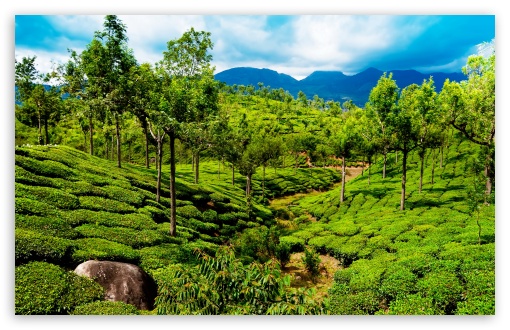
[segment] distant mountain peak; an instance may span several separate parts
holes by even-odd
[[[447,73],[430,73],[424,74],[412,69],[408,70],[380,70],[374,67],[370,67],[354,75],[346,75],[340,71],[324,71],[320,70],[312,72],[309,76],[301,80],[297,80],[289,75],[266,68],[261,69],[250,67],[236,67],[221,72],[215,75],[216,80],[222,81],[229,85],[253,85],[255,88],[260,83],[275,89],[281,88],[288,91],[296,98],[299,91],[303,91],[310,100],[315,95],[317,95],[325,100],[332,100],[342,102],[346,100],[352,100],[356,105],[363,106],[368,100],[368,96],[372,88],[376,86],[377,82],[384,72],[393,73],[393,79],[395,79],[399,87],[403,88],[413,83],[420,84],[432,75],[437,89],[441,88],[447,78],[453,81],[459,81],[466,78],[461,72]]]

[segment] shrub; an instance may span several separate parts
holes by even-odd
[[[28,198],[49,204],[54,206],[60,209],[75,209],[79,207],[79,201],[77,197],[71,194],[61,191],[63,190],[47,187],[43,187],[27,186],[22,184],[16,183],[15,186],[15,196],[24,198]]]
[[[188,222],[188,227],[189,227],[202,233],[211,233],[216,231],[219,229],[219,225],[213,223],[205,222],[200,221],[192,218],[189,218],[187,224]]]
[[[424,297],[419,294],[413,294],[409,295],[405,295],[396,299],[389,304],[388,314],[393,315],[435,315],[442,314],[440,310],[436,309],[431,298],[429,297]]]
[[[288,244],[290,249],[291,254],[292,253],[297,252],[301,252],[304,250],[305,246],[305,241],[302,239],[297,237],[291,236],[280,236],[280,243],[283,244]]]
[[[111,185],[108,185],[101,188],[106,194],[108,198],[129,204],[130,204],[136,207],[140,207],[142,205],[144,197],[143,195],[125,188],[120,187]]]
[[[76,305],[82,304],[102,299],[103,295],[103,289],[100,285],[89,279],[80,277],[72,272],[68,272],[58,266],[49,263],[35,261],[15,268],[15,313],[19,315],[30,315],[65,314],[72,311]]]
[[[192,248],[188,244],[179,245],[171,243],[164,243],[160,245],[142,248],[140,251],[141,260],[140,267],[149,273],[157,269],[173,264],[179,263],[186,264],[196,264],[198,261],[198,256],[194,253]]]
[[[287,242],[280,242],[276,247],[275,251],[275,255],[281,266],[284,267],[290,261],[291,251],[291,244]]]
[[[79,306],[73,311],[72,315],[140,315],[140,312],[135,306],[118,301],[117,302],[109,301],[98,301],[90,303]]]
[[[93,210],[120,213],[129,213],[137,211],[134,207],[126,203],[114,200],[104,198],[95,196],[79,196],[80,203],[82,208]]]
[[[74,241],[77,249],[73,252],[72,257],[73,261],[77,264],[84,262],[91,259],[102,260],[117,261],[138,264],[140,256],[139,252],[126,245],[99,238],[82,238]]]
[[[445,271],[436,271],[427,274],[423,279],[418,280],[416,287],[421,295],[431,299],[436,309],[445,314],[451,314],[455,309],[457,304],[460,300],[463,289],[459,280],[453,273]]]
[[[16,165],[20,166],[33,173],[39,175],[49,177],[56,177],[71,180],[75,178],[75,174],[74,170],[65,165],[55,161],[51,160],[46,160],[40,161],[33,158],[26,157],[18,155],[15,155],[15,161]]]
[[[32,215],[47,216],[58,216],[59,212],[57,208],[52,205],[34,200],[26,198],[15,197],[15,213],[18,214]]]
[[[45,235],[31,230],[16,228],[15,231],[15,260],[16,264],[19,264],[31,261],[45,261],[60,264],[66,264],[68,261],[73,249],[73,241],[67,239]]]
[[[165,238],[162,234],[155,230],[137,230],[129,228],[100,226],[91,224],[84,224],[74,229],[85,237],[94,237],[107,239],[110,241],[128,245],[134,248],[138,248],[146,246],[150,246],[159,244],[165,241]]]
[[[82,181],[70,182],[62,179],[52,179],[52,181],[65,191],[68,193],[78,196],[99,196],[106,197],[106,192],[90,183],[86,181]],[[56,183],[58,181],[56,180],[60,180],[60,182]]]
[[[191,205],[185,205],[187,206],[177,207],[176,210],[176,214],[184,218],[194,218],[200,220],[204,219],[203,218],[202,214],[195,206]]]
[[[215,203],[219,202],[224,203],[230,203],[230,199],[222,194],[217,192],[215,192],[209,195],[209,196],[211,200]]]
[[[44,217],[28,215],[19,214],[15,214],[15,227],[21,229],[26,229],[34,231],[47,236],[57,237],[69,239],[75,239],[78,235],[67,221],[56,216],[52,217]]]
[[[208,209],[210,210],[206,210],[202,213],[203,217],[203,221],[206,222],[220,224],[217,212],[214,210]]]
[[[384,274],[381,284],[380,290],[383,296],[387,298],[388,301],[394,300],[397,296],[404,296],[412,293],[415,287],[417,276],[408,269],[404,267],[393,264],[388,268]]]
[[[43,176],[36,175],[26,170],[22,167],[17,165],[15,165],[15,182],[17,183],[21,183],[29,185],[49,186],[53,186],[53,182],[50,179]]]
[[[167,222],[169,221],[169,217],[167,213],[166,213],[162,210],[153,206],[145,206],[145,207],[138,209],[138,212],[149,216],[154,222],[159,223]]]
[[[302,258],[302,260],[305,265],[306,270],[311,274],[314,279],[320,273],[319,268],[321,260],[318,253],[317,253],[313,247],[311,249],[310,247],[305,249],[304,254]]]

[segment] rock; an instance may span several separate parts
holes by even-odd
[[[105,290],[105,299],[109,301],[121,301],[125,303],[133,305],[142,310],[152,310],[154,307],[154,301],[157,294],[157,287],[154,281],[149,275],[136,265],[121,262],[89,260],[77,266],[74,272],[79,275],[88,277],[100,284]]]

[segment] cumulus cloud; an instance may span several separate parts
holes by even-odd
[[[126,24],[129,44],[139,62],[155,63],[160,60],[169,40],[176,39],[192,27],[210,32],[214,47],[212,52],[216,73],[234,67],[247,66],[272,69],[301,79],[317,70],[333,70],[354,74],[369,67],[375,67],[382,70],[399,69],[416,69],[428,72],[443,70],[459,71],[467,56],[476,44],[494,39],[494,16],[478,16],[460,15],[456,16],[322,15],[273,16],[247,15],[120,15],[120,19]],[[42,68],[50,65],[42,63],[44,57],[59,60],[67,57],[67,47],[80,51],[91,41],[94,31],[102,29],[104,16],[94,15],[72,16],[39,16],[30,23],[30,18],[16,19],[16,29],[21,35],[16,37],[16,51],[20,54],[31,49],[37,52]]]

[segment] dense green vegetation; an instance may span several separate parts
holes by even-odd
[[[105,31],[98,31],[84,53],[70,52],[70,61],[43,79],[34,67],[34,58],[25,58],[15,64],[17,85],[15,171],[15,210],[16,314],[490,314],[495,313],[495,128],[494,73],[495,57],[471,56],[465,68],[466,80],[460,83],[446,81],[443,90],[436,92],[433,78],[400,90],[390,73],[382,76],[364,108],[300,95],[295,99],[284,90],[271,90],[269,86],[225,86],[212,79],[209,32],[191,30],[171,41],[158,64],[138,64],[127,47],[126,28],[115,15],[105,17]],[[159,289],[154,311],[140,312],[125,304],[106,302],[96,283],[76,277],[70,270],[90,259],[128,262],[138,265],[155,279]],[[299,281],[284,272],[293,253],[301,253],[304,270],[315,280],[322,276],[319,254],[335,257],[341,265],[325,297],[298,285]],[[348,170],[361,167],[363,173],[347,183]],[[59,87],[43,88],[43,80],[59,80]],[[282,197],[278,208],[268,202]]]

